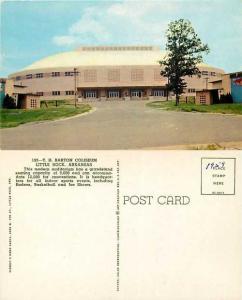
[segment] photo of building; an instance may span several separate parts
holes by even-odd
[[[167,85],[167,78],[161,77],[160,73],[161,69],[158,61],[163,58],[166,53],[157,46],[82,46],[73,51],[65,52],[44,58],[15,73],[9,75],[9,79],[17,86],[24,86],[24,92],[34,94],[39,96],[40,100],[72,100],[76,98],[79,102],[93,100],[117,100],[121,99],[126,100],[140,99],[149,100],[167,97],[166,83]],[[200,75],[186,78],[187,85],[184,96],[195,96],[196,90],[206,89],[210,80],[220,80],[224,70],[205,64],[199,65]]]

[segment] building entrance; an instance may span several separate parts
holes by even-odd
[[[109,91],[108,92],[108,98],[119,98],[120,96],[120,92],[116,90],[111,90]]]
[[[97,92],[96,91],[88,90],[90,91],[85,91],[85,98],[97,98]]]
[[[164,97],[164,90],[154,90],[153,92],[153,96],[156,97]]]
[[[134,98],[141,98],[142,96],[142,90],[131,90],[131,97]]]

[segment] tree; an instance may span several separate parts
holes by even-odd
[[[162,68],[161,75],[167,77],[169,81],[168,89],[174,92],[176,96],[176,105],[178,105],[180,96],[183,92],[187,84],[184,79],[184,76],[200,75],[200,72],[197,65],[203,61],[202,56],[202,52],[209,53],[209,48],[207,44],[203,44],[193,28],[190,21],[182,19],[180,19],[169,23],[166,33],[167,42],[166,45],[167,54],[164,59],[159,62]]]
[[[7,94],[6,94],[3,101],[3,108],[14,109],[16,108],[16,104],[13,98],[11,97]]]

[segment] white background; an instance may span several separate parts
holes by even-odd
[[[152,299],[230,300],[241,299],[241,255],[242,251],[241,236],[241,207],[242,191],[241,160],[241,152],[237,151],[78,151],[30,151],[1,151],[1,208],[0,255],[1,260],[0,275],[0,300],[26,300],[133,299]],[[116,293],[116,182],[112,185],[96,185],[92,188],[80,187],[69,188],[37,187],[12,187],[13,246],[12,273],[8,274],[8,177],[14,178],[14,172],[20,170],[30,162],[33,157],[97,157],[100,165],[116,167],[116,160],[120,160],[120,291]],[[236,196],[201,196],[201,157],[229,157],[237,157]],[[188,195],[191,199],[191,203],[185,206],[175,205],[159,205],[154,201],[158,195]],[[122,205],[123,195],[154,195],[153,205]]]

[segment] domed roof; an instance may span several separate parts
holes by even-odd
[[[23,69],[20,72],[28,71],[38,69],[46,69],[69,68],[85,66],[125,66],[150,65],[157,66],[160,60],[164,58],[166,51],[161,51],[158,46],[90,46],[83,46],[73,51],[64,52],[49,56],[37,61]],[[203,67],[213,68],[213,67],[203,63],[197,66],[205,68]]]
[[[155,65],[164,57],[165,53],[159,50],[159,48],[153,47],[142,46],[113,47],[82,47],[74,51],[65,52],[46,57],[26,67],[24,70],[40,69],[45,68],[75,67],[82,66],[93,66],[136,65]]]

